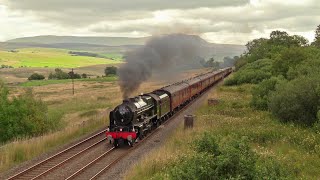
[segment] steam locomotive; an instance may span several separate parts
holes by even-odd
[[[106,134],[108,140],[116,147],[123,143],[133,146],[137,139],[142,139],[151,131],[159,126],[176,112],[210,87],[232,72],[232,68],[226,68],[217,71],[205,73],[195,77],[179,82],[170,85],[154,91],[150,93],[144,94],[124,100],[122,104],[118,105],[109,115],[110,123],[108,130]]]

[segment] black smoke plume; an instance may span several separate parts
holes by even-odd
[[[169,73],[172,78],[181,70],[189,68],[200,67],[199,58],[206,49],[208,43],[198,36],[181,34],[171,34],[169,35],[155,36],[150,38],[143,47],[141,47],[133,51],[127,53],[125,56],[126,63],[121,66],[118,71],[120,88],[123,94],[123,98],[127,98],[133,91],[137,90],[142,83],[150,78],[155,73],[159,78],[159,74],[167,78]]]

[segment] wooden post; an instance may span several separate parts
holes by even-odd
[[[193,128],[194,117],[196,116],[192,115],[185,115],[184,118],[184,129],[191,128]]]
[[[74,96],[74,72],[72,67],[72,78],[71,76],[72,80],[72,90]]]

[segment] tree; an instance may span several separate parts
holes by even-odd
[[[252,88],[252,98],[250,104],[252,106],[256,109],[263,110],[267,110],[268,108],[268,99],[271,93],[275,91],[276,87],[277,84],[284,83],[286,82],[284,78],[282,77],[272,77],[269,79],[264,80],[256,86]]]
[[[62,71],[61,69],[57,68],[55,69],[55,73],[50,73],[48,79],[69,79],[70,77],[71,76],[67,73]]]
[[[116,75],[117,73],[117,67],[113,66],[109,67],[106,67],[105,70],[105,74],[106,76],[111,75]]]
[[[273,68],[272,68],[275,75],[282,75],[287,78],[287,74],[290,68],[294,68],[303,61],[307,59],[307,56],[303,48],[300,48],[296,47],[294,48],[290,48],[282,52],[279,58],[276,59],[273,63]]]
[[[317,47],[320,48],[320,25],[318,25],[316,30],[315,33],[315,39],[313,43],[312,44],[312,45]]]
[[[269,40],[264,38],[259,38],[261,39],[255,39],[251,41],[250,41],[246,44],[247,52],[245,53],[246,61],[250,63],[260,59],[266,58],[270,58],[270,55],[269,57],[268,52],[270,52],[270,47],[268,44]]]
[[[51,73],[50,73],[48,77],[48,79],[56,79],[56,78],[55,74]]]
[[[257,84],[266,79],[268,79],[272,76],[271,71],[272,65],[272,61],[269,59],[261,59],[254,62],[250,63],[249,63],[236,72],[233,76],[225,80],[225,85],[237,85],[247,83]]]
[[[61,69],[57,68],[55,70],[55,75],[57,79],[69,79],[70,77],[68,74],[68,73],[62,71]]]
[[[81,79],[81,75],[73,72],[74,71],[70,71],[68,74],[69,78],[74,79]]]
[[[86,77],[87,79],[87,74],[84,73],[80,76],[85,79]]]
[[[270,37],[270,43],[273,45],[279,46],[283,46],[290,47],[298,44],[297,42],[293,41],[293,37],[288,35],[288,33],[284,31],[280,31],[279,30],[271,32]]]
[[[280,85],[276,87],[276,91],[270,95],[268,106],[272,113],[277,117],[283,122],[293,122],[298,124],[309,125],[313,125],[317,120],[317,114],[319,110],[320,101],[319,103],[320,96],[319,92],[320,82],[319,77],[320,76],[316,75],[312,77],[301,77]]]
[[[46,78],[42,75],[37,73],[33,73],[28,79],[29,80],[42,80]]]
[[[235,58],[232,58],[228,56],[226,57],[224,57],[223,62],[223,66],[222,64],[223,69],[225,67],[233,67],[234,66],[237,59],[238,59],[240,58],[238,56],[233,57]]]
[[[309,41],[305,38],[303,36],[297,35],[293,35],[292,38],[293,36],[293,41],[298,44],[298,45],[302,47],[307,46],[308,46]]]

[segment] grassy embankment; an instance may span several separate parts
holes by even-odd
[[[250,107],[251,94],[250,92],[253,85],[242,85],[230,87],[222,86],[215,92],[211,93],[210,97],[219,98],[221,103],[216,106],[208,106],[206,102],[196,113],[197,118],[193,129],[185,131],[180,127],[160,149],[153,152],[149,155],[131,170],[126,177],[126,179],[173,179],[184,175],[190,179],[204,177],[210,173],[217,175],[217,172],[225,172],[219,176],[227,176],[233,173],[244,175],[243,173],[251,165],[256,166],[251,168],[255,170],[259,178],[263,177],[267,179],[272,177],[277,179],[281,178],[296,179],[318,179],[320,176],[320,133],[319,129],[303,128],[290,124],[283,124],[278,121],[268,112],[255,110]],[[219,156],[214,155],[213,161],[206,161],[207,158],[210,159],[208,153],[198,159],[200,153],[197,149],[203,140],[204,131],[208,133],[204,136],[214,137],[220,143],[217,143],[222,150]],[[251,158],[247,151],[241,151],[242,142],[231,148],[226,143],[230,137],[233,139],[247,139],[250,148],[256,158],[254,163],[246,167],[247,159],[241,159],[242,157]],[[244,166],[238,166],[240,161]]]
[[[103,54],[106,58],[100,58],[83,56],[73,56],[69,54],[69,50],[62,49],[40,48],[25,48],[23,49],[17,49],[17,52],[0,51],[0,64],[9,65],[15,67],[19,67],[23,66],[30,67],[50,67],[71,68],[80,67],[101,64],[114,64],[119,63],[119,60],[121,60],[121,55],[117,54]],[[111,60],[112,57],[115,60]],[[109,58],[111,59],[105,59]]]

